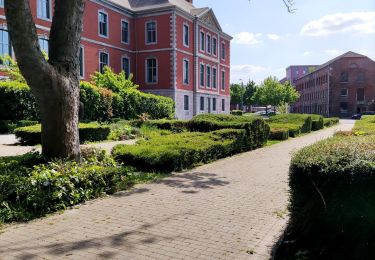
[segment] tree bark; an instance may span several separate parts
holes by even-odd
[[[41,112],[42,134],[42,154],[48,158],[69,158],[79,160],[80,156],[78,123],[79,105],[79,43],[81,35],[85,0],[55,0],[54,15],[50,34],[49,47],[49,61],[45,60],[39,46],[36,28],[32,16],[28,0],[5,0],[5,10],[10,37],[20,69],[37,100]]]

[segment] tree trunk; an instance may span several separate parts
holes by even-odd
[[[48,158],[69,158],[79,160],[80,155],[78,121],[79,109],[79,44],[81,35],[85,0],[55,0],[54,12],[49,41],[49,60],[46,61],[40,49],[35,25],[30,9],[29,0],[5,0],[5,10],[10,36],[20,70],[36,98],[41,112],[42,134],[42,154]]]

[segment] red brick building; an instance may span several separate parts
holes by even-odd
[[[102,70],[105,65],[112,67],[117,73],[123,70],[128,74],[133,73],[135,83],[139,84],[142,91],[170,97],[176,101],[176,117],[183,119],[188,119],[199,113],[229,113],[230,105],[229,85],[230,81],[230,42],[232,38],[223,31],[211,8],[195,8],[192,0],[87,0],[86,5],[80,53],[81,63],[80,73],[82,80],[90,80],[90,76],[96,71]],[[43,50],[48,52],[48,39],[53,13],[53,0],[29,0],[38,32],[40,45]],[[0,0],[0,55],[8,54],[12,55],[12,49],[8,34],[3,6],[4,0]]]
[[[326,116],[335,116],[345,118],[350,117],[354,114],[369,111],[375,111],[375,62],[366,56],[352,52],[348,52],[339,56],[316,68],[316,70],[301,77],[295,81],[295,87],[301,95],[299,99],[292,107],[292,112],[299,113],[320,114]]]

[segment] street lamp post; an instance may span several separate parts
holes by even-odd
[[[330,85],[331,81],[330,79],[332,68],[330,67],[329,66],[327,70],[328,78],[328,84],[327,91],[328,89],[327,102],[327,107],[328,105],[327,110],[328,108],[327,112],[327,116],[330,117]]]
[[[241,102],[240,107],[243,112],[243,105],[244,91],[243,93],[244,88],[244,84],[242,79],[240,79],[241,83]]]

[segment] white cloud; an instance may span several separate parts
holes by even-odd
[[[310,51],[305,51],[303,54],[303,56],[308,56],[312,54],[312,52]]]
[[[300,34],[307,36],[324,36],[332,34],[341,33],[371,34],[375,32],[375,12],[353,12],[349,13],[338,13],[325,16],[317,20],[312,21],[303,26]]]
[[[234,35],[234,43],[239,44],[248,45],[252,45],[256,44],[260,42],[260,40],[259,40],[262,35],[261,33],[256,33],[256,34],[248,32],[242,32]]]
[[[231,82],[235,83],[238,82],[242,81],[246,82],[250,79],[259,82],[264,79],[264,75],[270,74],[271,69],[266,67],[248,64],[244,64],[242,65],[231,65]]]
[[[276,34],[267,34],[267,37],[271,40],[276,40],[280,39],[280,36]]]
[[[344,53],[339,51],[340,50],[333,49],[329,49],[331,50],[325,50],[324,52],[327,54],[332,55],[336,55],[334,56],[341,54],[339,53]]]

